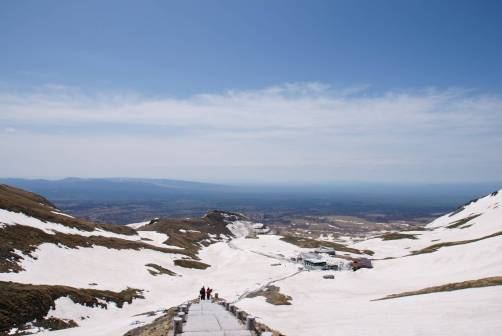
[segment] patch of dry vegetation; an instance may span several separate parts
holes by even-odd
[[[446,227],[450,229],[457,228],[466,224],[472,220],[480,216],[482,214],[475,214],[453,222],[450,225],[446,226]]]
[[[124,336],[162,336],[169,335],[169,333],[173,328],[172,322],[173,318],[176,314],[176,308],[174,307],[167,310],[162,316],[157,318],[153,322],[148,324],[131,330],[124,334]]]
[[[176,266],[178,266],[186,268],[198,269],[203,270],[211,266],[209,265],[199,261],[187,259],[178,259],[173,261]]]
[[[148,267],[149,267],[148,271],[151,275],[155,276],[165,274],[172,276],[176,276],[178,274],[165,268],[159,265],[151,263],[148,264],[144,265]]]
[[[256,297],[261,296],[265,297],[267,302],[274,305],[291,305],[292,298],[280,292],[280,288],[272,285],[265,288],[247,295],[248,298],[252,298]]]
[[[175,253],[187,255],[192,255],[182,250],[156,247],[142,242],[116,238],[110,238],[97,235],[89,237],[73,234],[65,234],[61,233],[49,234],[36,228],[20,225],[6,225],[0,231],[0,272],[18,272],[23,269],[18,263],[26,256],[30,256],[41,243],[53,243],[71,248],[101,246],[117,249],[133,249],[138,250],[143,248],[155,250],[167,253]],[[15,212],[19,212],[46,222],[49,221],[88,232],[99,229],[125,235],[137,235],[135,230],[125,226],[98,224],[87,221],[58,214],[54,205],[42,196],[6,185],[0,185],[0,208]]]
[[[430,231],[431,229],[421,226],[416,226],[414,227],[409,228],[405,229],[402,229],[401,232],[418,231]]]
[[[49,234],[39,229],[21,225],[8,225],[0,230],[0,272],[17,272],[22,271],[22,267],[18,263],[23,259],[23,255],[31,257],[31,253],[35,251],[40,244],[46,243],[50,243],[73,248],[83,247],[102,246],[115,249],[132,249],[136,250],[145,249],[149,249],[167,253],[174,253],[188,255],[185,251],[177,249],[173,249],[157,247],[140,241],[132,241],[123,239],[98,236],[93,236],[87,237],[79,235],[58,233]]]
[[[389,232],[377,237],[385,241],[391,240],[410,239],[417,239],[416,235],[412,234],[407,234],[396,232]]]
[[[430,287],[415,291],[404,292],[402,293],[389,295],[383,298],[372,300],[374,301],[391,299],[409,296],[428,294],[432,293],[445,292],[465,289],[472,288],[479,288],[493,286],[497,286],[502,285],[502,276],[497,276],[495,277],[491,277],[454,283],[450,283],[443,285]]]
[[[53,317],[49,317],[51,318],[46,318],[32,322],[32,325],[41,328],[52,331],[65,329],[77,327],[78,325],[74,320],[68,319],[61,319]],[[23,335],[25,334],[22,328],[16,331],[15,335]]]
[[[70,227],[79,229],[85,231],[92,231],[98,229],[126,235],[137,235],[136,231],[130,227],[110,224],[97,224],[92,222],[55,213],[59,211],[52,203],[42,196],[4,184],[0,184],[0,209],[5,209],[14,212],[23,213],[29,216],[37,218],[45,222],[55,222]]]
[[[260,335],[264,333],[264,332],[268,332],[272,333],[272,336],[286,336],[280,332],[276,330],[272,329],[266,325],[260,322],[256,322],[256,329],[257,331]]]
[[[502,231],[498,232],[490,235],[475,239],[470,240],[458,241],[446,242],[434,244],[425,248],[418,250],[414,251],[413,250],[411,255],[415,255],[435,252],[436,251],[444,247],[448,247],[453,246],[465,244],[476,242],[486,239],[491,238],[502,235]]]
[[[228,221],[240,220],[245,219],[242,215],[218,211],[212,211],[201,218],[179,219],[161,219],[141,227],[141,230],[150,231],[154,231],[166,234],[169,238],[164,243],[170,245],[181,247],[193,258],[197,259],[196,255],[200,249],[201,245],[206,246],[210,244],[211,239],[210,235],[220,236],[219,235],[233,236],[227,227]]]
[[[93,289],[81,289],[65,286],[34,285],[0,281],[0,334],[6,332],[12,328],[22,328],[27,323],[33,321],[38,325],[48,327],[46,326],[57,328],[75,326],[69,321],[60,321],[45,319],[45,317],[51,308],[55,309],[55,300],[62,297],[69,297],[73,302],[90,307],[96,307],[107,308],[107,303],[111,302],[115,303],[118,307],[122,307],[124,303],[132,303],[133,299],[143,298],[140,290],[129,288],[120,292],[105,291]]]
[[[30,256],[41,243],[51,243],[72,248],[83,247],[102,246],[115,249],[151,249],[167,253],[182,254],[198,260],[197,254],[201,246],[211,244],[211,235],[217,235],[223,234],[230,237],[231,233],[226,227],[227,221],[232,220],[244,219],[242,215],[218,211],[212,211],[202,218],[196,219],[165,219],[156,221],[142,227],[142,230],[150,230],[167,234],[169,238],[166,244],[182,247],[184,249],[176,249],[164,248],[150,245],[143,241],[133,241],[125,239],[96,236],[87,237],[73,234],[66,234],[60,233],[48,234],[41,230],[31,227],[19,225],[7,225],[0,230],[0,272],[20,272],[22,268],[19,263],[25,256]],[[55,222],[70,227],[86,231],[100,229],[127,235],[133,235],[137,234],[134,229],[124,226],[98,224],[54,213],[57,209],[46,199],[41,196],[16,188],[5,185],[0,185],[0,208],[23,213],[41,220]],[[208,267],[207,264],[182,261],[183,266],[202,269]]]
[[[375,253],[370,250],[360,250],[353,248],[351,248],[339,243],[323,241],[319,241],[314,239],[308,238],[289,235],[285,235],[280,239],[291,244],[304,248],[318,248],[323,246],[335,249],[338,252],[346,252],[356,254],[363,254],[372,255]]]

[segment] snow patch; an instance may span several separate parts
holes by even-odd
[[[125,226],[131,227],[129,228],[137,229],[141,227],[150,223],[150,221],[144,221],[146,222],[141,222],[128,224]]]
[[[3,209],[0,209],[0,221],[6,225],[20,225],[32,227],[43,231],[48,234],[54,234],[58,232],[66,234],[74,234],[88,237],[91,236],[99,236],[117,238],[129,240],[139,240],[139,236],[131,236],[118,234],[100,229],[89,231],[80,230],[76,228],[69,227],[59,223],[49,222],[50,221],[45,222],[33,217],[31,217],[23,213],[14,212]]]
[[[71,218],[76,218],[73,216],[69,215],[62,212],[55,211],[51,211],[52,213],[63,216]]]

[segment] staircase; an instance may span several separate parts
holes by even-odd
[[[180,312],[175,319],[175,335],[190,336],[254,336],[256,334],[250,330],[247,330],[245,325],[235,316],[231,312],[227,311],[224,305],[214,303],[209,300],[202,300],[198,303],[194,303],[184,308],[186,312]]]

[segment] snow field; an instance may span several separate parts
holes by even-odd
[[[393,259],[374,261],[375,269],[362,269],[356,272],[341,272],[305,271],[292,276],[298,269],[298,264],[288,262],[289,258],[309,249],[303,249],[280,240],[280,236],[262,235],[255,239],[246,239],[253,223],[241,221],[228,225],[239,238],[210,245],[199,252],[200,261],[212,265],[205,271],[174,266],[174,260],[184,256],[145,249],[139,250],[117,250],[99,246],[71,249],[50,244],[41,244],[33,255],[38,259],[26,258],[22,261],[23,273],[0,273],[0,280],[25,283],[59,285],[120,291],[130,287],[144,290],[145,300],[138,299],[120,309],[109,303],[109,309],[83,307],[66,298],[59,298],[49,316],[74,319],[81,327],[42,334],[67,336],[95,335],[120,336],[136,326],[152,321],[155,317],[141,314],[174,306],[196,297],[200,286],[212,287],[221,297],[231,301],[236,300],[239,307],[256,316],[271,327],[291,336],[302,335],[387,335],[391,336],[434,335],[499,335],[502,328],[502,286],[461,290],[378,301],[371,301],[389,295],[450,283],[502,275],[502,235],[472,243],[442,248],[432,253],[402,257],[416,250],[441,242],[475,239],[502,231],[502,194],[487,196],[469,205],[456,214],[442,216],[427,226],[431,231],[406,232],[418,235],[416,240],[405,239],[384,241],[375,238],[353,244],[353,248],[374,250],[376,258],[397,257]],[[140,230],[137,236],[126,236],[100,230],[85,232],[55,223],[46,223],[22,214],[0,210],[0,226],[19,224],[36,227],[50,234],[56,231],[86,236],[101,235],[131,240],[150,239],[149,244],[159,246],[168,238],[165,234]],[[243,298],[245,294],[271,283],[281,288],[280,292],[292,297],[292,305],[278,306],[267,303],[263,297]],[[182,276],[151,275],[145,265],[150,263],[157,264]],[[475,214],[482,214],[470,222],[471,227],[447,229],[449,224]],[[322,274],[335,274],[335,280],[322,279]]]

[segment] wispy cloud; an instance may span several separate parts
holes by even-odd
[[[133,93],[111,94],[86,94],[76,89],[52,85],[34,93],[20,94],[4,92],[0,94],[0,119],[4,121],[52,124],[91,123],[97,122],[123,124],[160,125],[182,127],[213,127],[234,129],[265,129],[269,128],[292,129],[303,129],[316,128],[338,130],[354,129],[362,131],[367,130],[390,129],[395,126],[418,128],[435,128],[446,122],[453,128],[469,129],[499,126],[502,118],[502,97],[474,94],[461,90],[443,90],[397,91],[380,94],[368,94],[364,91],[348,89],[331,90],[329,86],[319,83],[295,83],[251,91],[231,91],[215,94],[200,94],[185,99],[146,97]]]
[[[502,143],[502,97],[458,89],[441,90],[430,89],[373,93],[364,87],[335,89],[323,83],[293,83],[256,90],[231,90],[220,93],[203,93],[186,98],[143,96],[134,92],[99,94],[61,86],[49,86],[30,93],[0,92],[0,124],[4,130],[18,128],[24,130],[9,134],[4,133],[0,151],[14,155],[12,148],[26,152],[33,151],[27,141],[42,141],[43,149],[57,160],[56,152],[73,158],[72,149],[90,155],[124,165],[123,159],[113,158],[113,152],[140,160],[145,175],[170,175],[169,167],[180,166],[196,171],[198,167],[219,167],[217,172],[192,177],[207,179],[223,179],[230,167],[242,167],[243,179],[251,179],[258,169],[267,180],[267,167],[289,167],[285,179],[309,179],[320,170],[319,178],[330,179],[391,178],[398,175],[400,179],[417,179],[425,166],[429,168],[428,177],[432,180],[447,178],[474,178],[475,170],[489,165],[501,168],[502,159],[494,153]],[[61,164],[68,169],[76,158]],[[69,175],[62,167],[59,175]],[[71,131],[60,134],[56,132],[67,129]],[[97,166],[93,174],[101,175]],[[57,141],[64,141],[65,146],[57,145]],[[464,171],[448,172],[455,169]]]
[[[16,132],[16,129],[12,127],[7,127],[3,128],[3,131],[7,133],[12,133]]]

